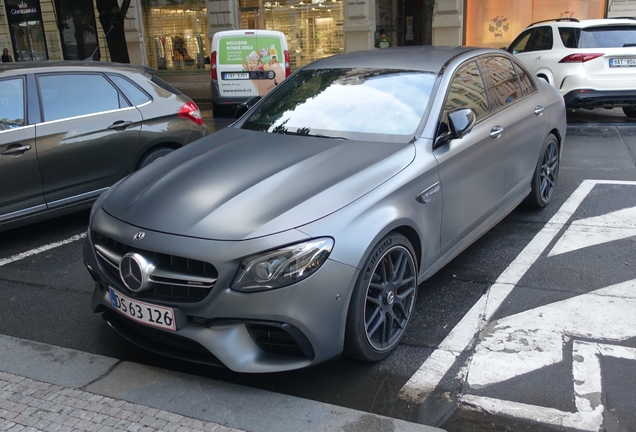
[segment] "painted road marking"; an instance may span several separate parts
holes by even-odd
[[[589,218],[573,222],[548,255],[548,257],[600,244],[636,236],[636,225],[633,224],[636,219],[636,207],[632,207],[596,217]]]
[[[456,361],[458,355],[469,347],[474,340],[476,335],[481,331],[515,286],[562,229],[592,189],[598,184],[629,185],[636,186],[636,182],[625,181],[584,180],[580,185],[550,220],[500,276],[495,282],[449,334],[440,345],[407,382],[397,395],[402,399],[417,404],[422,403],[434,390]]]
[[[564,345],[571,339],[602,340],[616,342],[636,337],[636,279],[634,279],[564,300],[552,303],[494,321],[482,332],[468,369],[468,385],[476,389],[513,378],[562,361]]]
[[[600,360],[600,356],[631,360],[636,360],[636,348],[580,341],[574,340],[573,345],[573,365],[572,369],[576,412],[566,412],[554,409],[475,395],[461,395],[461,402],[464,406],[478,411],[485,410],[491,414],[524,419],[549,425],[567,427],[577,430],[597,432],[603,428],[604,405],[602,403],[602,380]]]
[[[0,259],[0,267],[21,260],[30,256],[36,255],[49,250],[83,239],[87,236],[86,232],[76,235],[64,240],[52,243],[20,253],[4,259]]]

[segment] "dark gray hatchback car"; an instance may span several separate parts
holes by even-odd
[[[88,207],[104,191],[121,178],[178,148],[208,134],[197,106],[192,100],[155,76],[152,69],[140,66],[96,62],[45,62],[41,63],[15,63],[0,66],[0,185],[0,231]]]

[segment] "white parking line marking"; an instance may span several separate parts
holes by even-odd
[[[636,360],[636,348],[594,343],[574,340],[573,345],[573,361],[572,370],[575,400],[577,411],[573,413],[554,409],[475,395],[462,395],[461,403],[465,409],[484,410],[491,414],[525,419],[544,424],[558,426],[568,427],[576,430],[597,432],[603,428],[603,418],[604,408],[602,396],[602,380],[600,360],[600,356],[631,360]]]
[[[574,221],[566,232],[559,240],[548,256],[549,257],[568,252],[600,244],[636,236],[636,225],[633,224],[636,219],[636,207],[632,207],[607,214],[590,218]]]
[[[52,243],[20,253],[4,259],[0,259],[0,267],[23,259],[64,245],[86,238],[87,234],[85,232],[61,241]]]
[[[468,348],[476,335],[490,319],[497,310],[514,287],[561,230],[593,188],[599,184],[636,185],[636,182],[629,181],[584,180],[551,219],[506,269],[484,295],[449,334],[440,345],[407,382],[399,392],[397,396],[407,401],[418,404],[423,402],[439,384],[444,376],[454,364],[458,354]]]

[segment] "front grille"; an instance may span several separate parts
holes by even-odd
[[[127,294],[139,299],[194,303],[202,300],[211,292],[219,273],[212,264],[198,260],[135,248],[93,231],[92,238],[98,263],[103,272],[110,278],[110,282],[120,288]],[[155,269],[149,276],[151,283],[149,290],[141,292],[131,292],[121,281],[119,270],[119,264],[123,256],[128,253],[138,253],[153,264]]]

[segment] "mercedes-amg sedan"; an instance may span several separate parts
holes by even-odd
[[[401,341],[414,309],[418,286],[522,203],[542,208],[553,199],[566,130],[564,100],[552,86],[528,73],[513,56],[501,50],[428,46],[369,51],[333,56],[303,67],[259,101],[233,125],[167,155],[112,187],[94,204],[84,253],[86,265],[96,282],[92,305],[122,337],[157,353],[197,362],[219,364],[239,372],[271,372],[311,366],[337,357],[342,353],[366,361],[379,361],[389,355]]]

